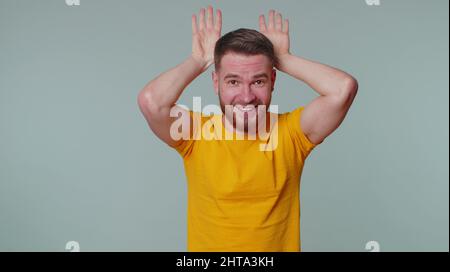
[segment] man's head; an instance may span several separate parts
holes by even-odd
[[[234,106],[234,117],[225,115],[229,122],[235,126],[243,127],[248,130],[248,124],[256,124],[258,114],[265,114],[265,112],[257,111],[257,106],[264,104],[266,111],[270,104],[276,76],[276,72],[274,68],[278,63],[273,46],[269,39],[259,32],[255,30],[243,28],[227,33],[216,42],[214,56],[215,66],[215,70],[212,75],[216,94],[218,94],[222,111],[225,113],[225,106],[230,105]],[[235,119],[234,123],[231,118]]]

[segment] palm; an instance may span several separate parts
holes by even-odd
[[[214,51],[215,45],[217,41],[221,35],[222,19],[222,15],[220,9],[216,10],[216,19],[214,23],[213,14],[213,8],[210,6],[208,6],[208,18],[205,18],[205,8],[200,10],[198,26],[196,15],[192,15],[192,56],[197,60],[206,63],[206,67],[210,65],[214,62]]]
[[[285,54],[289,54],[290,45],[289,36],[289,22],[286,18],[283,23],[282,17],[280,13],[277,13],[273,10],[269,10],[269,18],[267,26],[266,24],[264,15],[260,15],[259,20],[259,24],[260,32],[264,34],[272,43],[274,47],[275,54],[278,56]]]

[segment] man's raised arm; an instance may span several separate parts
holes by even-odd
[[[213,10],[212,6],[208,6],[206,19],[204,7],[200,10],[198,25],[196,15],[192,15],[192,54],[185,61],[173,68],[161,74],[157,77],[149,82],[140,92],[138,96],[138,105],[152,131],[163,141],[171,146],[175,146],[178,141],[172,138],[170,134],[170,126],[177,117],[171,117],[170,112],[173,107],[178,107],[177,111],[186,111],[175,104],[186,87],[198,76],[205,71],[214,61],[214,49],[216,41],[221,37],[222,15],[220,10],[216,10],[216,19],[214,23]],[[182,121],[192,123],[192,119],[187,119]],[[182,116],[190,116],[186,112]],[[191,127],[186,125],[182,127]]]
[[[280,13],[270,10],[269,12],[268,25],[266,25],[264,14],[259,17],[259,23],[260,31],[270,39],[274,46],[275,54],[277,55],[279,62],[276,68],[306,83],[320,95],[308,104],[305,107],[300,120],[302,130],[311,142],[316,144],[320,143],[340,125],[345,117],[356,95],[358,88],[358,84],[355,78],[348,74],[340,70],[327,65],[312,61],[292,55],[289,51],[289,20],[283,20]]]

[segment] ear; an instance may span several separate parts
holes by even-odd
[[[272,84],[271,87],[271,91],[273,92],[276,79],[276,69],[272,69],[271,79],[273,80],[271,80]]]
[[[214,87],[214,91],[216,95],[218,95],[219,85],[219,76],[217,72],[216,71],[212,71],[212,78]]]

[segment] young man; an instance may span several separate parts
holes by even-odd
[[[274,10],[270,10],[267,25],[264,15],[259,16],[259,30],[239,29],[221,37],[222,14],[217,9],[215,21],[211,5],[206,10],[201,8],[198,25],[196,15],[192,15],[192,55],[181,64],[150,81],[139,94],[138,103],[151,129],[159,138],[177,151],[183,157],[188,186],[188,251],[300,251],[300,220],[299,191],[300,179],[304,163],[309,153],[341,124],[354,99],[358,88],[357,81],[350,75],[337,69],[292,55],[289,50],[289,22]],[[274,67],[306,83],[320,95],[306,106],[300,106],[289,113],[275,114],[267,111],[274,89],[276,74]],[[204,115],[187,110],[175,104],[184,89],[214,62],[215,68],[212,77],[215,91],[218,96],[223,114]],[[176,136],[181,126],[183,138]],[[260,137],[260,131],[266,131],[266,137]],[[231,135],[232,141],[225,137],[223,133]],[[238,140],[238,136],[244,136],[244,140]],[[248,137],[257,134],[256,138]]]

